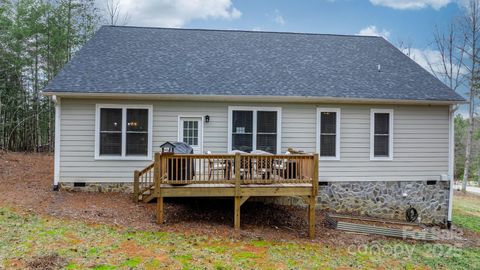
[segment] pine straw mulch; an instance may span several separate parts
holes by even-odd
[[[56,192],[52,191],[53,168],[53,154],[11,153],[0,152],[0,207],[9,207],[22,211],[97,224],[104,224],[124,226],[142,230],[157,230],[187,234],[200,234],[218,237],[235,237],[249,239],[262,239],[278,241],[298,241],[319,242],[329,246],[347,246],[353,244],[362,244],[387,238],[386,237],[346,233],[326,228],[324,224],[324,215],[321,211],[317,211],[316,238],[312,240],[307,238],[307,210],[302,208],[271,205],[247,201],[242,207],[242,230],[235,232],[232,227],[233,221],[233,203],[231,199],[170,199],[165,201],[165,224],[159,225],[155,223],[155,204],[133,203],[130,194],[112,193],[69,192],[62,190]],[[457,246],[480,246],[480,235],[465,231],[466,235],[455,240],[446,240],[441,242],[451,243]],[[458,229],[453,233],[459,236],[463,234],[462,230]],[[406,242],[416,242],[410,239]]]
[[[28,264],[28,268],[34,270],[48,270],[63,269],[67,264],[67,263],[66,259],[62,257],[55,253],[51,254],[37,257],[33,257],[31,261]]]

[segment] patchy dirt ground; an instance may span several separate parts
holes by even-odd
[[[447,245],[417,242],[413,244],[397,240],[385,240],[375,241],[365,244],[346,247],[327,246],[320,243],[312,243],[287,241],[283,242],[266,240],[238,239],[234,237],[220,237],[212,235],[188,235],[170,232],[137,230],[122,226],[116,227],[109,225],[87,224],[78,220],[42,216],[32,213],[27,214],[6,208],[0,207],[0,269],[91,269],[95,270],[120,269],[216,269],[370,269],[480,269],[480,248],[457,248]]]
[[[306,218],[307,210],[293,207],[266,205],[260,203],[248,202],[242,206],[242,230],[238,233],[233,230],[233,201],[226,199],[184,199],[166,200],[165,211],[166,224],[156,225],[154,213],[155,204],[133,203],[130,194],[112,193],[92,193],[82,192],[52,191],[53,167],[53,155],[39,154],[7,153],[0,153],[0,206],[10,207],[21,211],[32,212],[36,214],[47,215],[93,223],[120,225],[137,229],[170,232],[179,232],[188,235],[201,235],[221,237],[235,237],[249,239],[262,239],[280,241],[293,241],[322,243],[328,246],[347,246],[353,244],[361,244],[384,239],[384,237],[353,234],[327,229],[323,224],[323,213],[317,212],[316,239],[310,240],[306,237],[307,227]],[[468,231],[466,236],[451,242],[457,247],[470,246],[480,247],[480,235]],[[462,230],[458,229],[453,233],[460,236],[463,234]]]

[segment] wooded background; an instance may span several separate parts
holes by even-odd
[[[54,77],[78,49],[89,40],[98,28],[101,21],[100,11],[96,6],[94,0],[66,0],[48,1],[26,0],[0,0],[0,148],[13,151],[52,151],[54,142],[54,104],[50,99],[41,95],[41,91],[48,81]]]
[[[119,0],[105,0],[103,7],[99,7],[94,0],[0,0],[0,150],[19,151],[54,151],[54,104],[50,99],[41,95],[41,90],[60,70],[71,58],[93,35],[102,23],[112,25],[128,23],[128,14],[121,16]],[[468,117],[456,116],[455,179],[480,179],[479,131],[476,118],[476,101],[479,92],[480,26],[480,0],[469,0],[462,13],[447,23],[448,27],[432,26],[432,49],[439,52],[441,56],[441,63],[429,63],[430,71],[451,88],[467,96]],[[410,53],[412,44],[399,41],[397,47],[415,60]]]

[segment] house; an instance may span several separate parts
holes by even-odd
[[[233,150],[251,151],[260,150],[276,154],[284,153],[290,148],[319,154],[318,206],[339,212],[352,212],[372,216],[403,219],[408,206],[416,208],[423,223],[445,224],[450,218],[453,166],[453,106],[465,100],[381,37],[294,33],[104,26],[97,33],[44,89],[44,94],[56,99],[56,128],[54,185],[82,185],[107,188],[132,185],[134,170],[148,166],[162,143],[180,141],[190,144],[195,153],[227,153]],[[297,203],[294,199],[283,199],[280,203]]]

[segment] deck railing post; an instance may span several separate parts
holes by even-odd
[[[239,196],[240,185],[241,177],[241,172],[240,168],[241,164],[241,155],[240,153],[236,153],[235,156],[234,164],[235,176],[235,196]]]
[[[240,169],[241,163],[241,157],[240,153],[236,153],[235,156],[234,166],[235,174],[235,187],[234,208],[234,227],[236,230],[240,229],[240,216],[241,200],[240,193],[241,175],[240,176],[241,171]]]
[[[313,194],[311,195],[317,196],[318,194],[319,176],[319,154],[317,153],[315,154],[314,155],[314,165],[313,180],[312,184]]]
[[[160,186],[160,181],[161,175],[160,177],[161,171],[161,162],[162,154],[160,153],[155,153],[154,162],[154,176],[155,192],[157,195],[158,197],[158,193],[160,190],[161,184]]]
[[[140,172],[137,170],[135,170],[134,173],[133,193],[133,200],[136,204],[139,200],[139,189],[140,182],[139,184]]]

